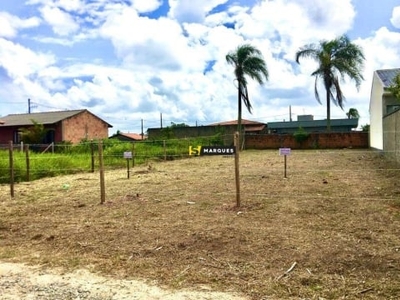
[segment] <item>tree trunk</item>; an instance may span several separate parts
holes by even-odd
[[[242,108],[241,91],[241,83],[242,82],[238,81],[238,127],[239,137],[238,142],[239,140],[239,145],[242,145]]]
[[[330,98],[330,93],[328,87],[326,90],[327,112],[327,132],[330,132],[331,131],[331,127],[330,112],[330,103],[331,105]]]

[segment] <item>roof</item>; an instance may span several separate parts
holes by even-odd
[[[1,121],[5,123],[1,124],[0,122],[1,127],[14,126],[25,126],[33,124],[32,120],[40,124],[46,125],[49,124],[54,124],[84,112],[88,110],[82,109],[80,110],[72,110],[60,111],[44,112],[24,114],[12,114],[2,117]],[[108,128],[113,126],[103,120],[102,121],[108,124]]]
[[[207,126],[223,126],[236,125],[238,124],[238,120],[233,120],[231,121],[227,121],[216,123],[210,124]],[[242,125],[256,125],[260,126],[261,125],[265,125],[265,124],[260,122],[243,119],[242,120]]]
[[[376,70],[376,72],[381,81],[382,81],[384,88],[390,87],[393,83],[394,82],[394,78],[399,74],[400,74],[400,68],[392,68],[394,69],[390,69]]]
[[[119,132],[110,137],[111,138],[115,138],[119,136],[125,137],[129,139],[135,140],[139,140],[146,139],[146,136],[143,135],[143,138],[141,134],[133,133],[125,133]]]
[[[297,128],[301,127],[304,129],[309,128],[322,127],[326,127],[327,125],[327,120],[315,120],[311,121],[302,121],[280,122],[269,122],[268,124],[268,128],[271,129],[278,129]],[[350,126],[354,128],[358,127],[358,123],[359,119],[357,118],[352,118],[348,119],[331,119],[331,127],[346,126]]]

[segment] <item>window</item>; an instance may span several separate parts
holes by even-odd
[[[16,144],[21,143],[22,139],[22,132],[20,130],[16,130],[15,132],[14,130],[13,143],[15,143]]]
[[[389,114],[395,111],[400,109],[400,105],[387,105],[386,110],[387,110],[387,114]]]
[[[43,142],[46,144],[49,144],[54,142],[55,140],[55,130],[53,129],[49,129],[47,132]]]

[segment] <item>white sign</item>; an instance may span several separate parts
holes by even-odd
[[[279,148],[279,155],[290,155],[291,153],[291,148]]]
[[[127,159],[132,159],[132,152],[124,152],[124,158]]]

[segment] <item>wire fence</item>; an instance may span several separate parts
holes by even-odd
[[[400,189],[396,179],[400,170],[399,164],[386,158],[388,153],[374,151],[369,149],[317,150],[292,150],[290,155],[284,156],[277,150],[245,150],[240,153],[240,192],[243,197],[278,199],[295,195],[300,202],[312,196],[324,199],[335,199],[392,200],[400,197]],[[175,144],[175,150],[168,149],[169,143],[159,141],[155,144],[147,143],[141,146],[134,143],[124,143],[119,149],[106,144],[103,149],[103,170],[105,174],[105,184],[108,189],[120,189],[114,192],[124,195],[129,194],[117,182],[123,178],[132,180],[139,186],[138,191],[155,198],[163,196],[193,199],[204,197],[214,198],[235,197],[235,169],[233,156],[201,158],[190,158],[188,149],[194,144],[188,141],[180,151]],[[48,177],[54,177],[69,174],[79,174],[98,181],[94,186],[97,191],[102,184],[98,174],[101,170],[98,143],[87,143],[85,151],[78,150],[60,151],[55,144],[54,153],[32,153],[19,146],[11,151],[4,151],[0,158],[2,184],[7,186],[10,182],[11,170],[10,165],[10,153],[12,153],[14,183]],[[151,167],[156,164],[157,174],[169,174],[152,181],[142,182],[143,174],[152,174]],[[119,173],[118,179],[113,178],[113,184],[107,183],[114,171]],[[174,183],[177,177],[180,183],[187,182],[186,188]],[[333,192],[327,188],[332,186],[340,187]],[[288,160],[285,170],[284,158]],[[133,158],[127,157],[127,153],[131,153]],[[182,166],[175,169],[175,165]]]

